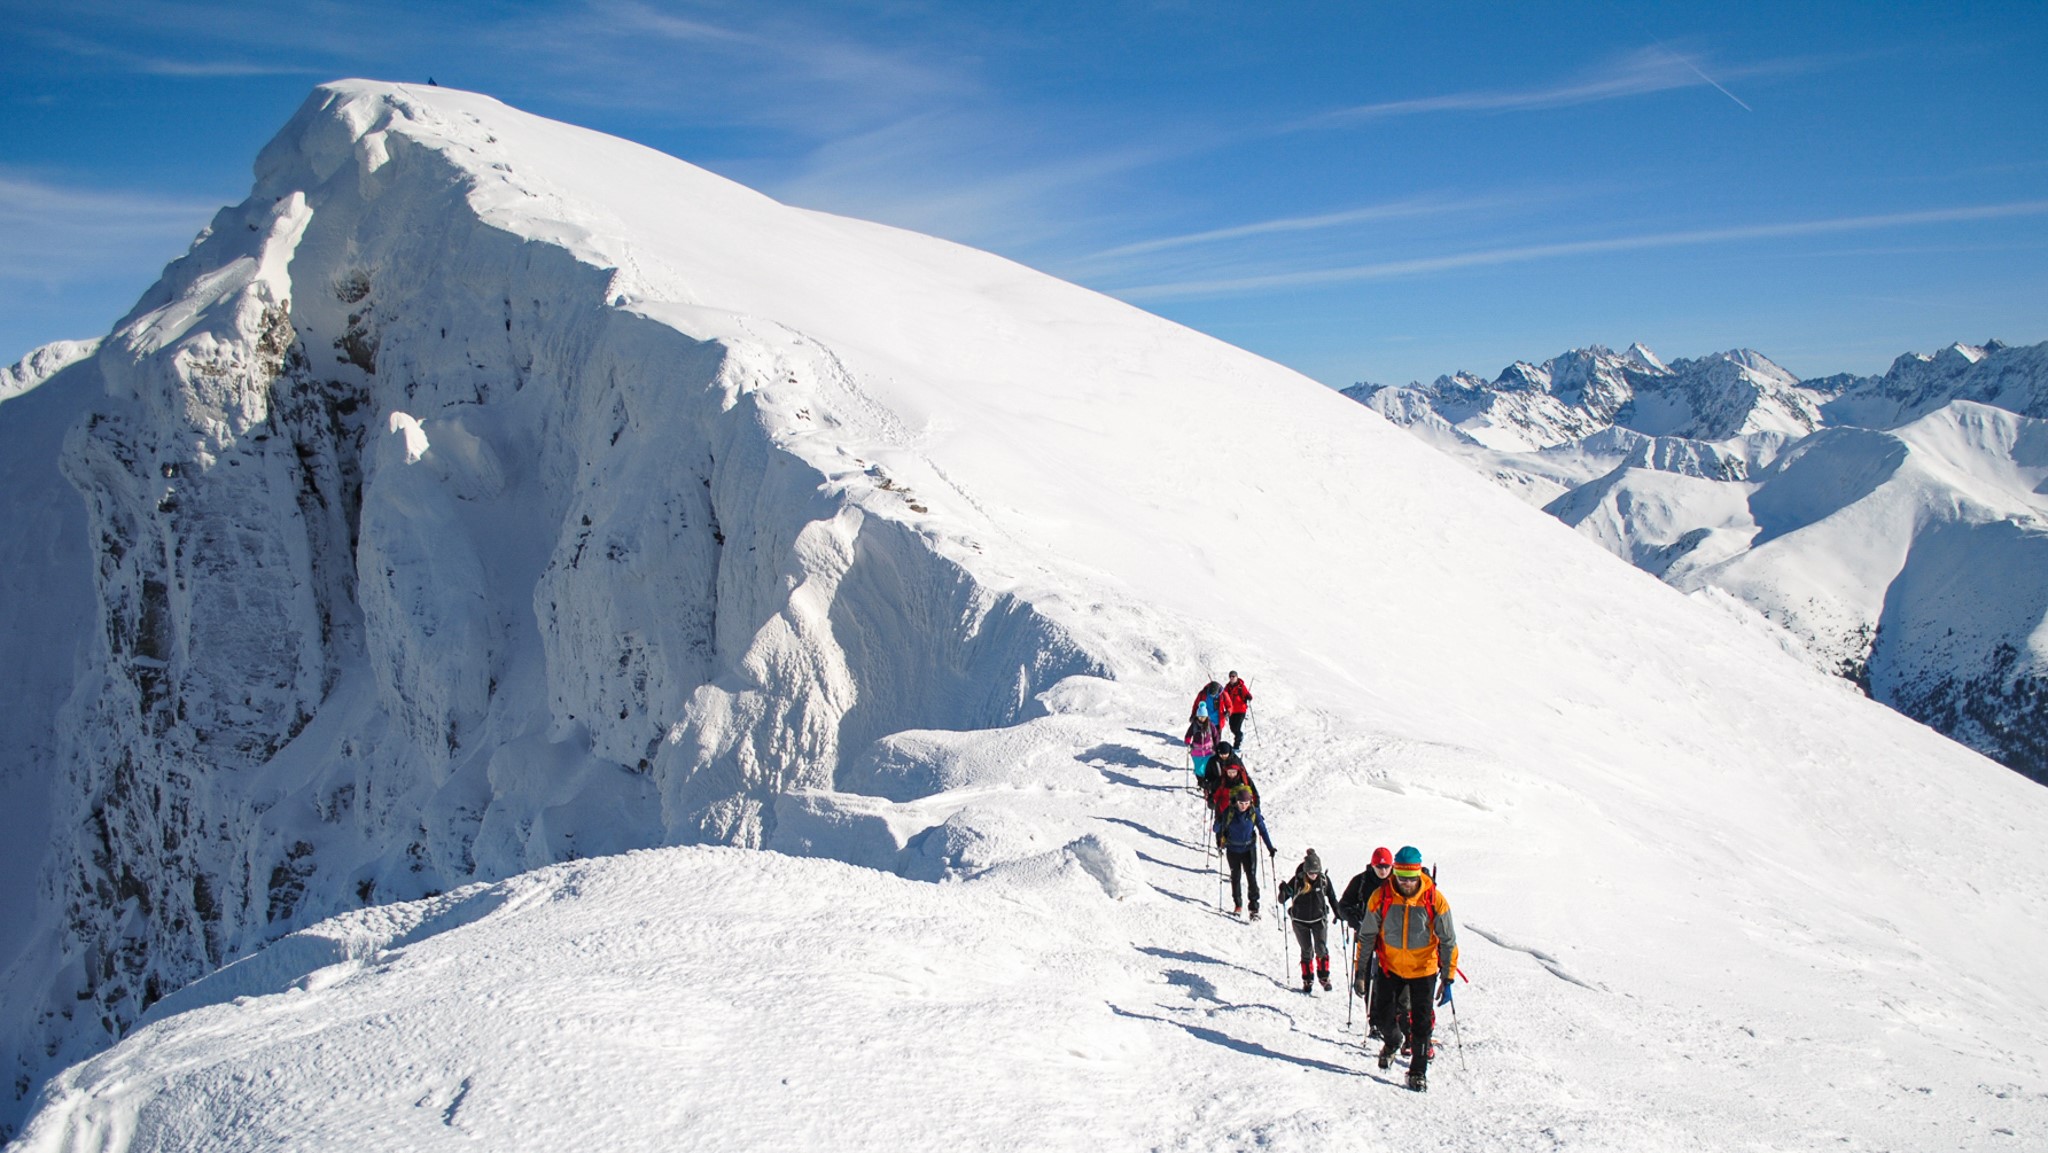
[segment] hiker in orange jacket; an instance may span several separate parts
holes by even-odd
[[[1388,1003],[1394,1008],[1393,1021],[1383,1027],[1384,1039],[1378,1058],[1379,1069],[1389,1069],[1405,1034],[1412,1047],[1406,1087],[1424,1092],[1434,1018],[1434,1003],[1443,998],[1456,976],[1459,951],[1448,901],[1423,869],[1423,858],[1418,848],[1405,846],[1396,853],[1390,883],[1371,894],[1359,919],[1360,938],[1374,940],[1383,981],[1390,982]]]

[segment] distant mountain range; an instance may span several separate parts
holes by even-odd
[[[2048,343],[2015,348],[1995,341],[1902,356],[1881,376],[1838,375],[1802,381],[1762,355],[1746,349],[1666,363],[1639,343],[1620,353],[1599,347],[1574,350],[1538,365],[1517,361],[1491,382],[1463,373],[1403,387],[1360,384],[1344,391],[1650,573],[1687,592],[1722,589],[1780,626],[1813,663],[1853,681],[1871,696],[2036,779],[2048,782],[2048,456]]]

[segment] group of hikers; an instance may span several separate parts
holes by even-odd
[[[1327,927],[1334,919],[1353,933],[1351,992],[1367,1001],[1369,1037],[1381,1041],[1377,1067],[1388,1070],[1398,1054],[1408,1056],[1407,1088],[1425,1091],[1437,1006],[1451,1004],[1459,954],[1450,907],[1416,846],[1374,849],[1369,867],[1351,879],[1339,897],[1315,849],[1309,849],[1289,880],[1276,885],[1276,898],[1286,910],[1300,948],[1302,993],[1332,989]],[[1253,695],[1234,669],[1225,683],[1209,682],[1196,697],[1184,738],[1198,790],[1209,806],[1216,843],[1228,865],[1234,916],[1243,916],[1248,897],[1251,921],[1261,918],[1256,859],[1260,840],[1270,855],[1278,855],[1259,808],[1259,795],[1241,756],[1243,726]],[[1232,739],[1221,737],[1227,723]]]

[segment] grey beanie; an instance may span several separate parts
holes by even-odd
[[[1306,853],[1301,866],[1304,873],[1322,873],[1322,864],[1316,851],[1311,848]]]

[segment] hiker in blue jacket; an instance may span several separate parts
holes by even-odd
[[[1249,890],[1251,921],[1260,919],[1260,896],[1257,879],[1256,856],[1258,840],[1263,839],[1269,853],[1277,853],[1258,808],[1255,798],[1249,786],[1240,786],[1233,790],[1231,805],[1217,814],[1214,825],[1219,845],[1224,851],[1229,864],[1235,914],[1244,913],[1244,896],[1239,877]]]

